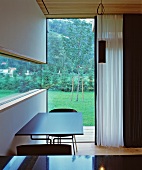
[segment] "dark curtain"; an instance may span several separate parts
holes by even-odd
[[[124,37],[123,45],[124,57],[123,55],[124,61],[124,88],[123,86],[124,92],[124,123],[123,121],[124,129],[124,146],[129,147],[142,147],[142,15],[138,14],[125,14],[123,18],[123,39]]]

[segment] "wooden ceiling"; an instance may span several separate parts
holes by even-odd
[[[48,18],[92,18],[97,15],[97,8],[101,0],[36,0],[40,7],[47,19]],[[142,14],[142,0],[102,0],[105,10],[105,14],[131,14]]]

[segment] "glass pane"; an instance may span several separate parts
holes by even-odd
[[[94,115],[95,108],[94,103],[94,33],[92,30],[92,23],[93,19],[49,19],[48,22],[48,72],[50,88],[48,91],[48,109],[49,111],[56,108],[71,108],[75,109],[79,112],[83,113],[84,126],[94,126]]]
[[[12,58],[7,58],[9,57],[0,54],[0,102],[2,102],[9,99],[11,97],[19,95],[23,93],[28,92],[35,89],[39,89],[42,88],[42,74],[41,69],[42,71],[42,65],[16,59]]]

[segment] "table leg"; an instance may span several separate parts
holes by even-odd
[[[50,142],[51,145],[52,143],[51,139],[47,138],[33,138],[33,135],[31,135],[31,140],[46,140],[47,144],[48,144],[47,140],[51,141]]]

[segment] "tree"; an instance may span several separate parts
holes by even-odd
[[[68,65],[68,67],[71,69],[67,69],[73,72],[71,73],[78,77],[77,84],[77,90],[76,101],[78,101],[78,96],[80,88],[80,80],[83,75],[83,70],[87,75],[87,70],[86,68],[90,67],[90,59],[93,58],[92,47],[93,49],[93,38],[94,40],[93,32],[91,32],[92,25],[84,20],[76,19],[71,19],[67,22],[68,26],[66,32],[66,37],[69,37],[67,38],[63,38],[64,49],[65,49],[66,54],[66,58]]]
[[[55,79],[58,79],[58,84],[62,85],[61,86],[61,89],[65,91],[71,91],[71,81],[72,77],[76,77],[77,75],[78,79],[75,84],[77,89],[77,99],[75,100],[78,100],[78,95],[80,84],[79,85],[80,79],[80,77],[84,75],[82,74],[87,74],[89,73],[87,68],[91,67],[90,66],[90,61],[93,57],[93,52],[92,52],[94,36],[93,37],[93,32],[91,31],[92,27],[91,23],[87,23],[85,20],[75,19],[52,19],[54,20],[49,20],[48,39],[48,61],[50,69],[51,69],[54,76],[52,77],[58,77]],[[60,77],[56,76],[60,74]]]

